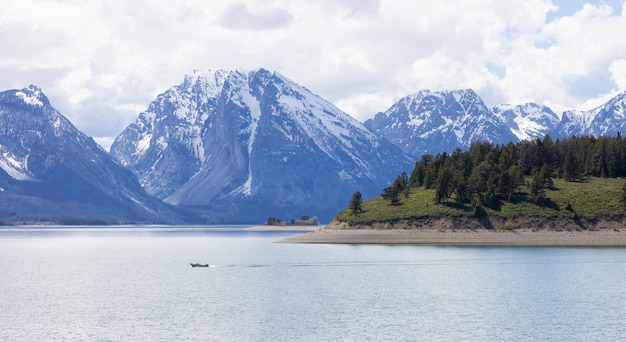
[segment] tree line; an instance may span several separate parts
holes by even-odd
[[[290,225],[318,225],[317,217],[311,217],[306,215],[301,217],[298,221],[298,219],[293,219],[290,221],[284,220],[280,218],[274,217],[270,217],[266,220],[265,225],[283,226]]]
[[[594,137],[588,136],[563,138],[554,141],[548,134],[542,139],[526,140],[499,146],[488,142],[474,142],[467,151],[457,149],[451,153],[425,154],[416,163],[409,176],[404,172],[396,178],[392,185],[383,190],[382,197],[394,204],[400,204],[403,194],[408,197],[409,188],[420,187],[434,189],[435,195],[434,202],[439,203],[452,199],[460,203],[471,203],[478,215],[484,206],[493,208],[501,201],[512,201],[520,192],[521,186],[526,185],[528,189],[528,199],[540,203],[545,197],[545,189],[553,187],[552,180],[557,177],[569,182],[579,182],[588,177],[626,177],[626,141],[619,133],[614,137]],[[623,201],[626,205],[626,187]]]

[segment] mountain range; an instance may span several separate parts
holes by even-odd
[[[566,111],[560,117],[549,108],[533,103],[488,107],[473,90],[432,91],[424,90],[407,96],[362,124],[324,99],[278,73],[260,69],[256,70],[218,70],[196,71],[157,97],[116,139],[108,153],[75,127],[53,107],[41,90],[35,86],[0,93],[0,219],[4,223],[182,223],[259,223],[270,217],[289,219],[316,215],[324,223],[348,205],[351,194],[359,190],[365,198],[376,196],[403,171],[409,172],[423,153],[452,152],[455,148],[466,149],[476,140],[502,144],[551,135],[553,139],[574,135],[616,135],[625,128],[626,93],[622,93],[601,106],[589,111]]]
[[[560,118],[550,108],[534,103],[528,103],[520,105],[498,105],[489,109],[477,94],[471,89],[460,90],[435,92],[426,90],[404,97],[384,112],[379,113],[363,124],[372,131],[398,146],[405,152],[418,159],[425,153],[452,152],[455,148],[467,149],[473,141],[488,141],[497,144],[542,138],[549,133],[553,139],[575,135],[615,135],[626,128],[626,93],[621,93],[602,106],[588,111],[565,111]]]

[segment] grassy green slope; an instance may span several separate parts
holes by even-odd
[[[581,219],[614,218],[625,214],[624,206],[620,201],[625,180],[621,178],[590,178],[583,182],[566,182],[561,179],[554,179],[554,189],[546,191],[546,200],[539,205],[526,199],[528,191],[524,186],[512,203],[504,201],[496,208],[486,208],[487,216],[493,218],[499,218],[504,220],[523,217],[528,217],[552,219],[562,219],[573,218],[575,214]],[[434,190],[430,189],[417,188],[410,191],[408,198],[401,194],[401,205],[391,205],[389,201],[383,200],[380,196],[363,202],[362,207],[364,211],[357,215],[353,215],[348,208],[337,215],[336,220],[354,223],[437,217],[473,217],[474,213],[472,206],[468,204],[458,204],[453,199],[441,204],[434,204]],[[569,202],[572,211],[566,210]]]

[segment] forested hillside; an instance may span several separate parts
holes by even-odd
[[[450,154],[424,155],[416,163],[410,175],[404,173],[396,178],[392,185],[384,189],[381,197],[361,203],[359,197],[353,195],[350,208],[339,214],[338,219],[351,221],[382,220],[440,215],[451,215],[480,216],[492,215],[504,217],[535,216],[555,216],[592,219],[603,216],[615,216],[624,214],[624,198],[626,191],[622,177],[626,177],[626,142],[619,133],[616,137],[572,137],[553,141],[549,135],[542,139],[499,145],[482,142],[473,143],[467,152],[458,149]]]

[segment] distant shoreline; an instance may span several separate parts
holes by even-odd
[[[313,225],[257,225],[250,227],[246,228],[246,230],[253,231],[315,231],[325,226]]]
[[[23,224],[19,225],[0,225],[0,230],[24,230],[22,231],[33,230],[51,229],[62,230],[101,230],[105,231],[128,230],[184,230],[191,231],[198,230],[221,231],[300,231],[305,232],[319,229],[326,226],[314,225],[256,225],[246,224],[200,225],[164,225],[158,224],[136,225],[131,224],[113,225],[69,225],[47,224]]]
[[[340,244],[385,244],[478,246],[574,246],[605,247],[626,247],[626,224],[621,220],[602,220],[592,224],[580,225],[565,221],[546,221],[505,228],[463,227],[447,219],[433,219],[426,222],[413,222],[409,220],[397,222],[379,222],[370,224],[350,225],[344,222],[333,221],[330,225],[313,231],[283,239],[276,242],[285,243]]]

